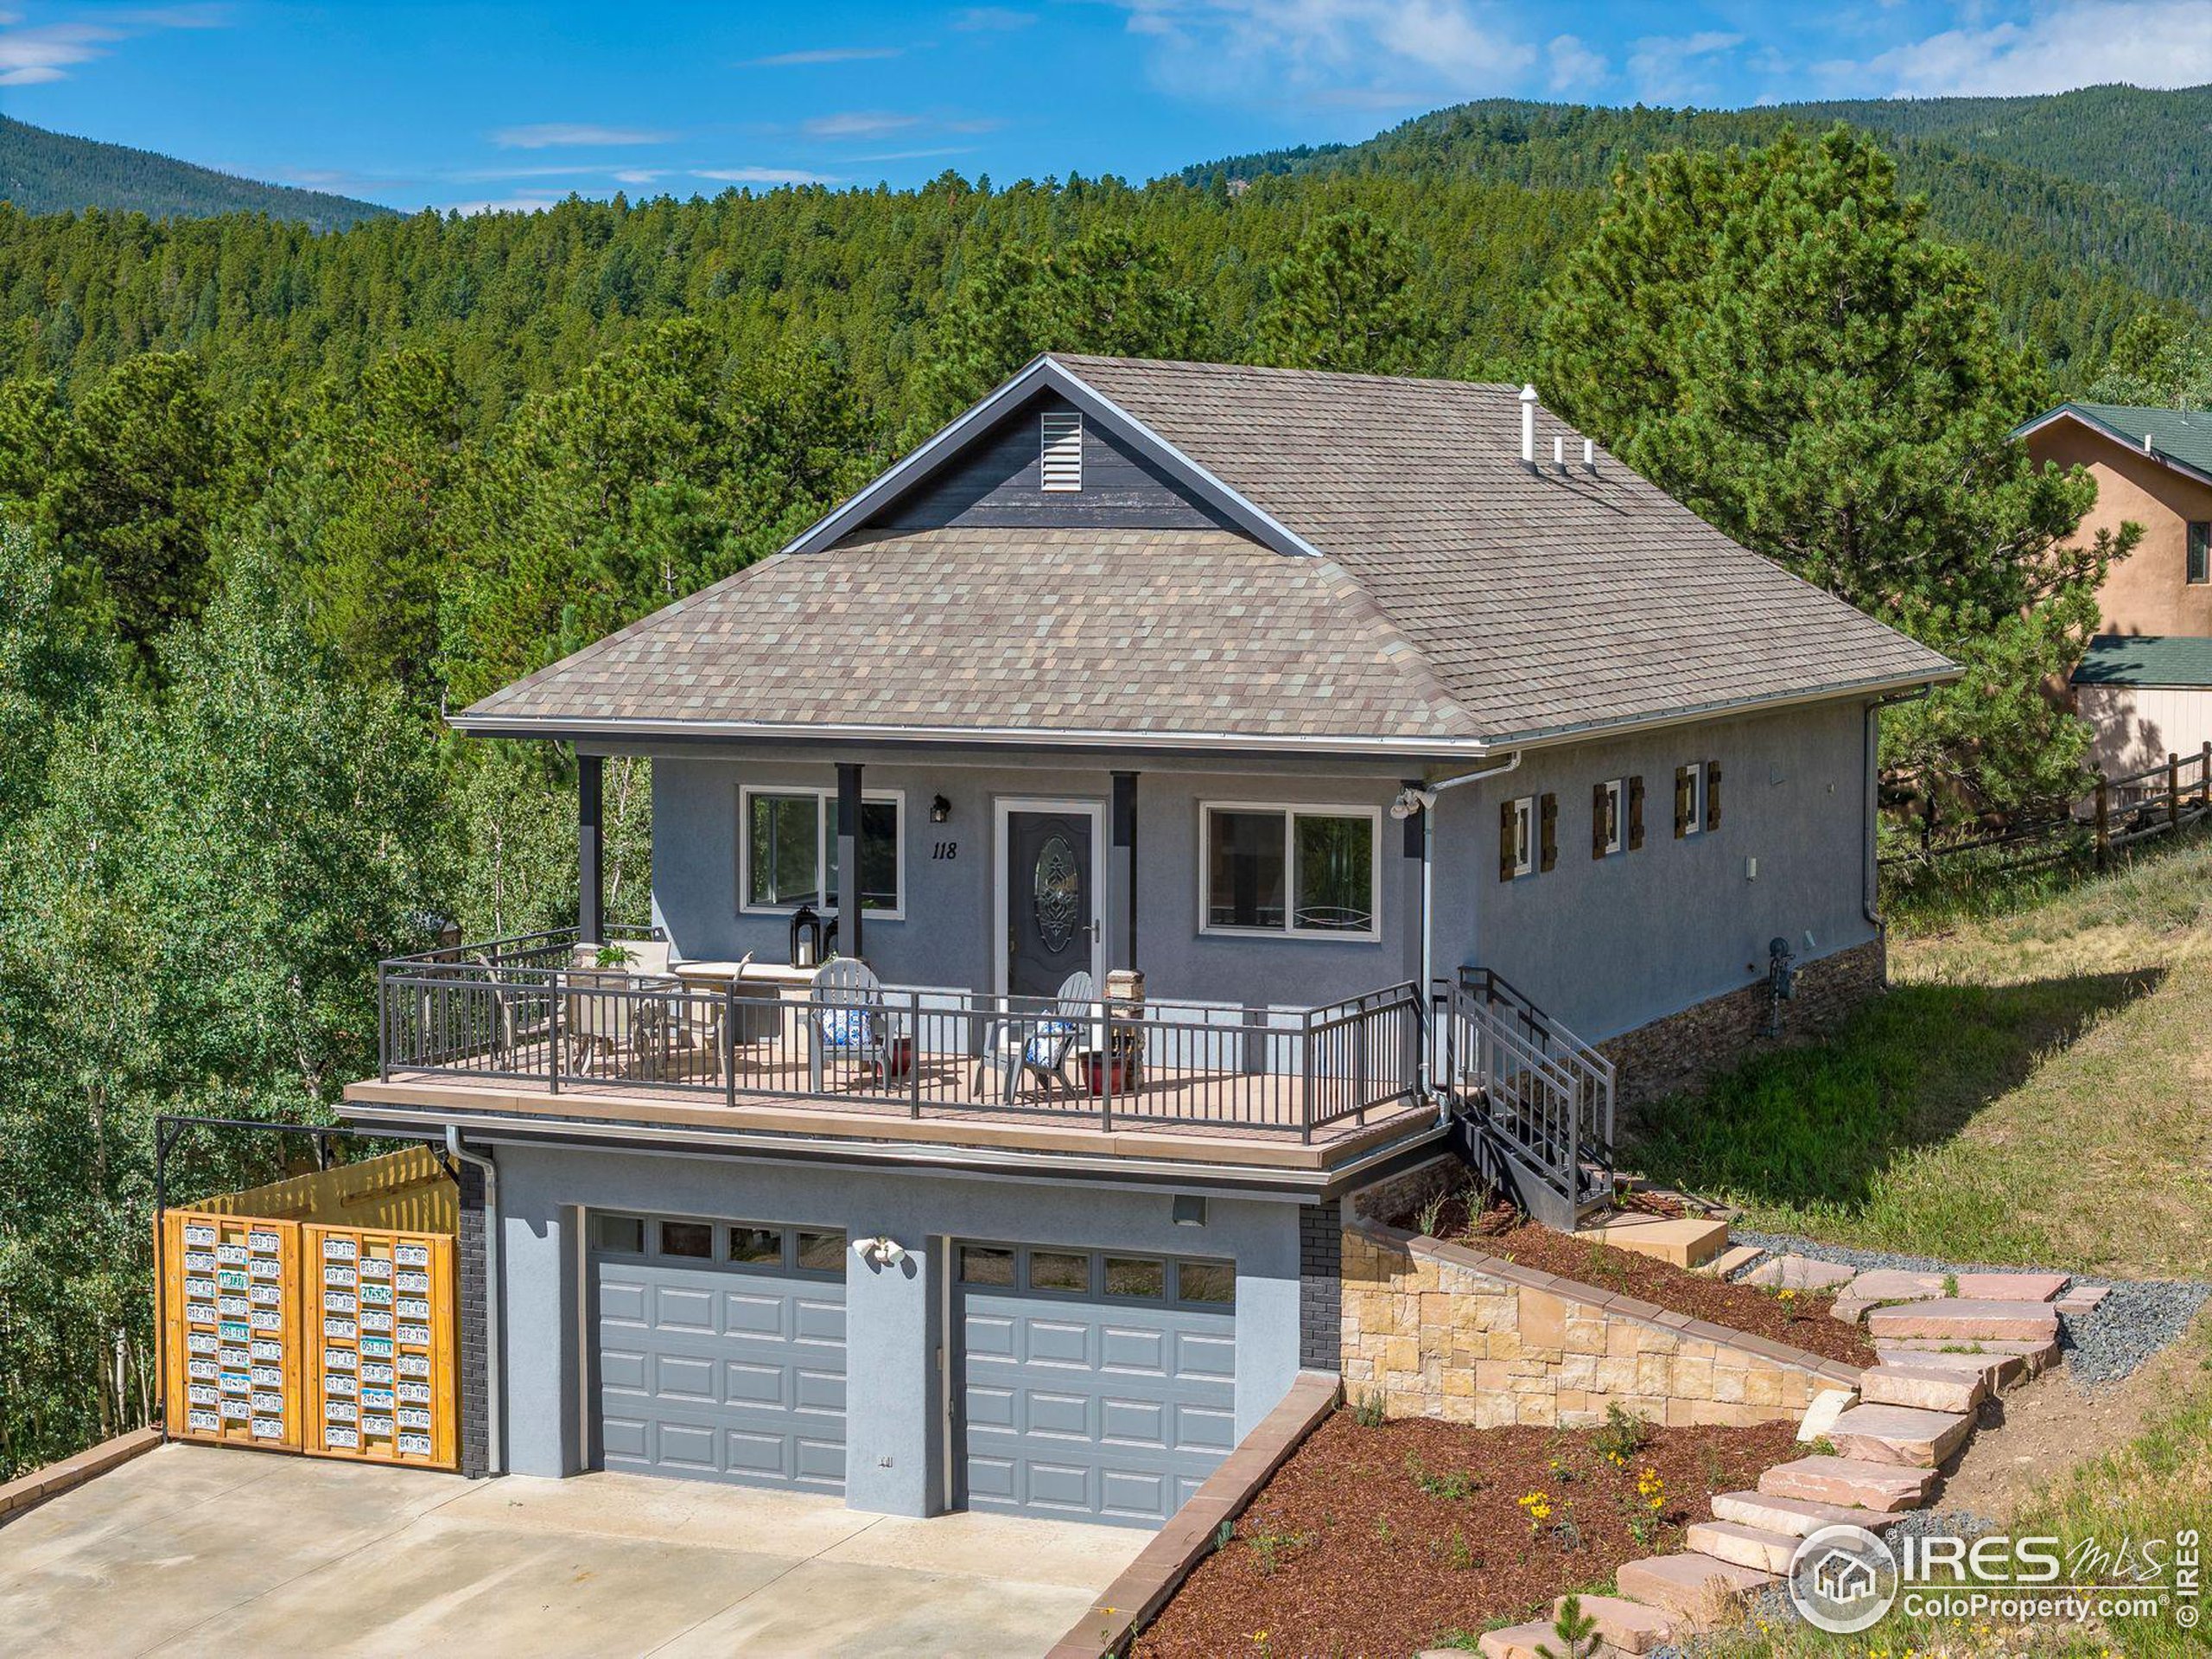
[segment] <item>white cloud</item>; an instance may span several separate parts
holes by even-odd
[[[1976,21],[1882,53],[1864,61],[1836,60],[1819,65],[1819,73],[1833,85],[1893,95],[2014,95],[2048,92],[2113,82],[2170,88],[2212,82],[2212,7],[2201,0],[2073,0],[2072,3],[2046,3],[2035,7],[2024,20],[1986,23]]]
[[[1491,23],[1491,10],[1471,0],[1113,0],[1129,12],[1128,30],[1155,41],[1151,73],[1166,89],[1192,97],[1217,98],[1227,92],[1256,99],[1376,105],[1434,102],[1511,90],[1538,59],[1535,48]]]
[[[107,56],[115,46],[137,35],[165,29],[208,29],[226,26],[230,20],[228,6],[219,4],[186,4],[169,7],[114,10],[105,13],[99,23],[78,21],[26,25],[22,13],[12,10],[0,10],[0,86],[38,85],[67,79],[75,68]]]
[[[855,61],[892,59],[903,55],[903,47],[830,47],[789,51],[745,60],[742,67],[769,67],[816,66]]]
[[[559,147],[597,145],[647,145],[668,143],[674,136],[666,132],[579,123],[543,123],[500,129],[491,135],[492,142],[501,147],[531,149]]]
[[[838,181],[834,176],[798,168],[766,166],[743,166],[732,168],[695,169],[695,176],[714,181],[745,184],[797,184],[829,185]]]
[[[1548,42],[1545,51],[1548,62],[1548,89],[1555,93],[1586,89],[1605,79],[1610,67],[1606,59],[1573,35],[1560,35]]]
[[[623,168],[613,171],[611,176],[617,182],[632,186],[650,186],[664,175],[660,170],[635,168]]]
[[[812,137],[830,139],[878,137],[921,125],[922,117],[884,111],[843,111],[810,118],[801,124],[802,130]]]
[[[1038,21],[1037,13],[995,5],[982,5],[965,8],[955,12],[949,21],[949,26],[956,31],[970,33],[1009,32],[1028,28]]]
[[[1711,73],[1721,66],[1717,61],[1745,41],[1742,34],[1709,30],[1681,36],[1651,36],[1633,41],[1626,68],[1642,99],[1647,102],[1670,105],[1718,102],[1720,92]]]

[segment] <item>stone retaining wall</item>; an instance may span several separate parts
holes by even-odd
[[[1820,1391],[1858,1387],[1859,1370],[1832,1360],[1431,1238],[1415,1236],[1371,1218],[1450,1173],[1440,1163],[1401,1176],[1389,1192],[1357,1194],[1343,1240],[1342,1368],[1347,1395],[1355,1401],[1378,1394],[1389,1417],[1429,1416],[1480,1426],[1594,1426],[1617,1404],[1657,1424],[1738,1426],[1798,1419]]]
[[[1771,1006],[1764,979],[1598,1044],[1598,1047],[1617,1067],[1617,1109],[1627,1110],[1700,1084],[1713,1073],[1736,1063],[1758,1045],[1776,1041],[1766,1036]],[[1797,973],[1795,999],[1783,1007],[1783,1041],[1829,1031],[1886,984],[1885,942],[1881,938],[1808,963]]]

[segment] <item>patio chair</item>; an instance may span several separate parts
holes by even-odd
[[[490,1028],[486,1033],[494,1065],[520,1065],[522,1049],[548,1035],[551,1007],[545,978],[534,973],[520,973],[495,963],[481,951],[471,954],[474,970],[492,986]]]
[[[981,1097],[987,1073],[997,1073],[1000,1099],[1011,1104],[1026,1077],[1033,1079],[1049,1094],[1058,1088],[1078,1097],[1085,1091],[1065,1070],[1077,1051],[1078,1039],[1090,1031],[1099,1016],[1095,982],[1086,970],[1070,975],[1058,988],[1048,1014],[1012,1016],[994,1021],[987,1031],[975,1072],[974,1092]]]
[[[563,1023],[582,1070],[588,1071],[597,1064],[606,1066],[606,1075],[622,1076],[621,1064],[626,1057],[649,1075],[658,1050],[665,1004],[639,993],[664,989],[657,982],[640,981],[622,971],[571,971],[563,976]]]
[[[885,1007],[882,988],[874,973],[859,958],[835,958],[817,973],[805,1011],[810,1087],[817,1094],[823,1090],[825,1063],[834,1056],[874,1067],[876,1077],[888,1077],[894,1068],[893,1019]]]

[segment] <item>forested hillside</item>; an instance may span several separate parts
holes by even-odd
[[[0,197],[27,214],[50,214],[98,208],[115,213],[136,213],[155,219],[202,218],[227,213],[264,213],[321,232],[390,213],[388,208],[333,194],[258,182],[148,151],[65,135],[0,116]]]

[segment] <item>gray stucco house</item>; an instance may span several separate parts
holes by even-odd
[[[582,910],[575,933],[445,950],[385,967],[382,1073],[347,1090],[350,1118],[473,1148],[463,1254],[488,1322],[472,1354],[477,1464],[547,1476],[603,1465],[840,1492],[855,1507],[918,1515],[965,1505],[1156,1526],[1283,1395],[1300,1367],[1337,1367],[1338,1198],[1454,1135],[1563,1224],[1608,1196],[1612,1114],[1764,1029],[1780,941],[1804,1005],[1840,1006],[1881,980],[1872,850],[1878,709],[1954,673],[1950,664],[1734,543],[1508,386],[1059,356],[1041,358],[780,553],[494,695],[455,719],[466,733],[572,743],[579,758]],[[597,852],[600,765],[624,753],[653,758],[653,938],[603,951]]]

